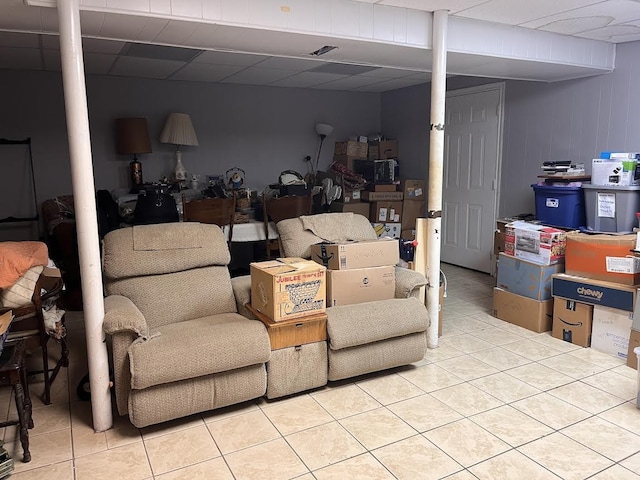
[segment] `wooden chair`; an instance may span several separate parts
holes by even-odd
[[[226,198],[209,198],[187,201],[183,193],[182,197],[183,211],[183,221],[188,222],[199,222],[209,224],[215,224],[221,227],[229,226],[227,241],[229,245],[232,239],[236,205],[236,200],[235,193],[232,197]]]
[[[278,239],[270,240],[268,226],[270,220],[276,223],[286,219],[295,218],[305,215],[310,215],[312,211],[312,195],[298,196],[287,196],[275,198],[269,198],[263,191],[263,206],[264,228],[266,248],[266,255],[269,260],[272,252],[276,253],[280,256],[280,245]]]

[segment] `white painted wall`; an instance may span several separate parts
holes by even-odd
[[[88,99],[96,189],[128,188],[128,158],[115,153],[114,122],[117,117],[147,116],[154,153],[141,156],[145,181],[154,181],[171,173],[175,160],[175,147],[158,141],[166,115],[171,112],[185,112],[191,114],[200,147],[183,147],[183,161],[189,172],[203,175],[223,173],[228,169],[236,166],[245,169],[247,186],[260,190],[270,183],[275,183],[281,170],[293,169],[306,174],[305,155],[316,156],[318,143],[314,125],[319,122],[332,124],[336,130],[325,142],[319,168],[326,168],[332,159],[334,142],[350,136],[380,131],[380,97],[378,93],[368,93],[152,80],[120,77],[90,76],[87,80]],[[61,77],[56,73],[0,70],[0,83],[5,94],[0,119],[0,138],[32,138],[38,195],[40,200],[71,192],[71,185]]]

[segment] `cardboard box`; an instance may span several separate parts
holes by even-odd
[[[364,190],[361,195],[362,200],[366,202],[387,201],[403,201],[403,192],[393,191],[373,191]],[[395,185],[390,185],[393,186],[395,189]]]
[[[332,202],[330,205],[330,210],[333,212],[350,212],[362,215],[368,218],[369,214],[369,204],[357,201],[355,202],[344,203],[342,202]]]
[[[369,221],[376,223],[400,223],[402,218],[402,213],[403,203],[400,201],[378,201],[369,203],[370,208],[369,213]]]
[[[631,186],[640,185],[640,172],[637,160],[633,159],[593,159],[592,164],[591,182],[593,185],[610,186]]]
[[[636,245],[636,234],[622,235],[592,235],[581,233],[568,233],[565,262],[565,274],[579,276],[628,285],[635,285],[640,283],[640,258],[634,256],[629,253]]]
[[[552,334],[553,337],[578,345],[585,347],[590,347],[591,338],[593,313],[593,306],[559,297],[554,297],[553,321]]]
[[[395,192],[398,190],[397,189],[395,184],[367,184],[364,189],[370,192]]]
[[[326,340],[326,325],[327,317],[326,313],[311,315],[295,319],[290,319],[277,322],[270,319],[256,310],[249,304],[245,305],[265,326],[270,340],[271,350],[277,350]]]
[[[592,331],[591,348],[623,359],[627,358],[632,319],[632,315],[627,311],[611,308],[599,306],[595,306],[593,312],[593,324]]]
[[[499,265],[496,285],[503,290],[540,301],[547,300],[552,297],[551,291],[552,275],[563,272],[563,264],[541,265],[523,260],[501,253],[499,255]]]
[[[634,312],[634,304],[636,293],[636,288],[614,283],[563,274],[558,274],[553,276],[552,283],[552,295],[561,297],[584,303],[620,309],[630,312]]]
[[[633,329],[630,332],[629,345],[627,355],[627,366],[637,370],[638,368],[638,360],[637,356],[634,352],[634,349],[640,347],[640,331]]]
[[[368,144],[368,159],[393,159],[398,157],[398,144],[397,140],[385,140],[383,141],[370,141]]]
[[[400,180],[399,191],[402,191],[404,195],[404,200],[425,201],[427,192],[426,189],[426,184],[425,180],[421,179],[403,179],[405,180]]]
[[[424,202],[420,201],[410,200],[404,200],[402,210],[402,229],[415,229],[416,223],[416,219],[424,217]]]
[[[632,328],[635,330],[640,331],[640,302],[637,301],[640,296],[640,289],[636,289],[634,309],[633,312],[634,312],[633,319]]]
[[[385,223],[372,223],[372,226],[377,234],[378,238],[394,238],[398,239],[401,238],[402,232],[402,227],[401,223],[392,223],[389,222]]]
[[[379,300],[391,299],[395,297],[395,266],[389,266],[344,270],[327,270],[327,306],[345,305],[369,302]]]
[[[508,292],[494,286],[493,305],[493,315],[497,318],[533,331],[540,333],[552,330],[553,310],[553,299],[543,301],[539,301]]]
[[[251,285],[251,304],[254,309],[275,321],[280,321],[292,318],[297,318],[312,314],[325,313],[326,285],[325,267],[313,261],[300,258],[282,258],[276,260],[250,263]]]
[[[335,142],[334,155],[343,155],[366,159],[368,154],[368,147],[367,143],[348,140],[349,141]]]
[[[497,256],[501,252],[505,252],[506,232],[506,224],[511,223],[509,220],[501,219],[496,220],[496,229],[494,233],[494,254]]]
[[[351,241],[339,243],[326,243],[316,244],[311,246],[311,259],[316,262],[325,266],[331,270],[339,270],[359,268],[366,268],[384,266],[392,266],[397,264],[399,259],[399,250],[398,241],[393,239],[381,239],[377,240]]]
[[[566,232],[558,229],[537,224],[533,224],[522,221],[516,221],[506,225],[505,248],[505,253],[512,256],[533,262],[546,265],[563,261],[564,259],[566,243]]]
[[[415,239],[415,229],[404,229],[402,230],[401,231],[401,238],[405,240],[411,240]]]

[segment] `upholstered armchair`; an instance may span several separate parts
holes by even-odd
[[[427,284],[425,277],[417,272],[397,267],[395,298],[359,304],[327,307],[328,380],[337,380],[404,365],[421,360],[426,352],[426,332],[429,322],[427,309],[418,298],[419,288]],[[302,217],[280,221],[277,226],[283,256],[311,258],[311,245],[327,240],[306,229]],[[321,213],[333,232],[340,232],[345,240],[369,240],[378,238],[366,216],[349,213]],[[238,277],[234,282],[234,288],[238,291],[237,296],[247,298],[248,280]],[[239,293],[243,287],[246,293]]]
[[[106,294],[104,331],[112,337],[112,353],[117,407],[121,415],[128,413],[131,421],[138,428],[260,397],[266,392],[266,363],[270,357],[269,339],[263,323],[238,315],[228,267],[230,256],[225,237],[219,226],[196,223],[171,223],[130,227],[109,232],[104,238],[103,267]]]

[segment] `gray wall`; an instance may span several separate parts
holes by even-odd
[[[314,128],[317,122],[333,124],[335,131],[325,142],[319,169],[327,168],[333,154],[333,142],[353,135],[370,133],[380,130],[380,94],[367,93],[169,81],[100,76],[89,76],[87,86],[93,160],[96,188],[112,189],[129,187],[128,164],[131,158],[115,154],[114,121],[117,117],[140,116],[148,118],[153,153],[141,156],[145,181],[156,181],[164,175],[169,176],[175,163],[175,146],[158,143],[158,139],[166,116],[169,112],[183,112],[191,114],[200,147],[183,147],[183,161],[190,174],[224,174],[230,167],[240,167],[246,171],[246,186],[260,190],[270,183],[275,183],[281,170],[293,169],[306,174],[307,166],[303,159],[307,155],[316,156],[319,141]],[[39,200],[71,192],[71,183],[61,74],[49,72],[0,71],[2,114],[0,118],[0,138],[32,138],[36,178]],[[7,151],[2,149],[0,155],[8,155]]]
[[[506,81],[503,157],[499,216],[503,216],[534,211],[534,195],[530,185],[536,182],[543,160],[570,160],[584,163],[590,173],[590,159],[598,157],[602,150],[640,151],[640,116],[635,112],[640,111],[640,90],[634,84],[640,76],[640,41],[617,45],[616,69],[613,73],[596,77],[553,83]],[[403,174],[427,176],[430,94],[428,84],[382,94],[382,131],[399,139],[401,167]],[[448,90],[497,81],[493,79],[475,79],[453,78],[448,80]]]

